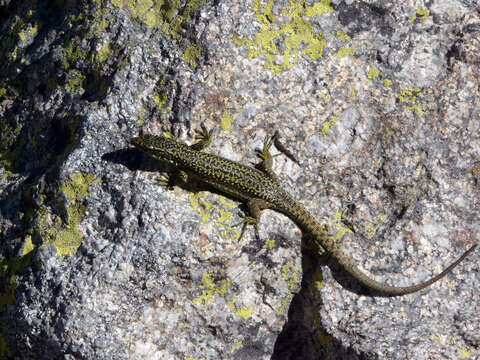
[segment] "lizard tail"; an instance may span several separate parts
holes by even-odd
[[[472,252],[476,248],[477,244],[474,244],[467,250],[456,260],[440,273],[421,283],[412,286],[400,287],[393,286],[381,283],[367,276],[349,261],[345,264],[340,261],[339,262],[351,275],[367,287],[385,295],[394,296],[398,296],[412,293],[423,289],[438,281],[450,272]]]
[[[425,288],[439,280],[450,272],[472,252],[476,249],[477,244],[473,245],[467,250],[455,261],[439,274],[424,282],[412,286],[400,287],[393,286],[379,282],[368,276],[352,263],[341,249],[340,245],[335,238],[329,235],[324,227],[298,202],[290,198],[288,209],[278,209],[294,221],[302,230],[306,234],[311,236],[316,244],[323,248],[330,256],[336,262],[348,273],[365,287],[378,293],[387,296],[398,296],[413,293]]]

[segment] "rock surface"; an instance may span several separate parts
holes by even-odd
[[[397,2],[393,1],[217,1],[195,0],[161,1],[99,0],[91,1],[0,1],[0,194],[0,358],[22,359],[474,359],[480,357],[480,279],[478,250],[444,279],[422,292],[396,298],[367,297],[350,278],[327,266],[328,260],[314,252],[293,222],[271,210],[263,212],[258,240],[251,228],[239,242],[240,204],[215,193],[201,191],[201,184],[187,184],[169,191],[157,185],[164,167],[129,147],[129,139],[141,133],[171,132],[189,143],[201,122],[218,130],[209,151],[249,165],[256,162],[254,149],[261,147],[264,137],[279,129],[282,142],[295,154],[298,164],[283,156],[275,157],[275,169],[283,184],[321,221],[328,224],[356,265],[376,279],[400,286],[419,282],[442,270],[470,245],[479,241],[480,183],[480,7],[476,1]]]

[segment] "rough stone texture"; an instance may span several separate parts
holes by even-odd
[[[474,359],[480,357],[480,283],[478,250],[442,281],[419,293],[395,298],[367,297],[349,277],[329,266],[326,258],[314,253],[291,220],[268,210],[263,213],[258,240],[251,229],[237,242],[240,210],[235,202],[209,192],[197,192],[199,183],[169,190],[158,187],[159,172],[166,169],[129,147],[128,140],[137,134],[170,131],[189,142],[201,122],[219,130],[210,151],[247,164],[255,162],[254,149],[260,147],[265,136],[279,129],[283,142],[296,155],[299,165],[283,156],[275,158],[275,168],[283,184],[323,222],[328,223],[358,267],[379,280],[401,286],[419,282],[438,272],[479,238],[480,140],[480,8],[476,1],[383,2],[365,1],[181,1],[176,2],[112,0],[50,2],[34,0],[23,2],[0,1],[0,165],[0,357],[26,359]]]

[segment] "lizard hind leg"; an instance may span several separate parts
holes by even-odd
[[[239,223],[233,226],[238,226],[242,225],[242,229],[238,240],[240,241],[242,238],[246,229],[246,226],[250,224],[255,226],[255,234],[257,239],[260,239],[258,227],[258,224],[260,220],[261,210],[271,207],[271,204],[266,201],[262,199],[256,198],[250,198],[246,204],[248,211],[243,217],[244,219]]]

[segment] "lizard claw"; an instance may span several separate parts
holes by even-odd
[[[209,130],[207,128],[204,124],[203,122],[200,126],[201,128],[199,131],[198,129],[194,131],[195,133],[195,137],[193,137],[197,140],[204,141],[208,141],[208,144],[211,140],[213,135],[214,130],[213,129]]]
[[[194,131],[195,134],[194,139],[199,141],[189,147],[195,150],[200,151],[208,147],[210,144],[213,138],[214,129],[210,130],[209,131],[203,122],[200,126],[201,128]]]
[[[259,239],[258,226],[258,222],[256,218],[250,216],[242,215],[241,215],[243,218],[243,220],[239,223],[232,226],[235,227],[242,225],[242,229],[239,237],[238,240],[239,241],[241,240],[245,232],[247,225],[249,225],[253,224],[255,227],[255,231],[257,239]]]
[[[160,186],[167,187],[170,191],[173,187],[172,180],[172,177],[169,175],[165,173],[163,175],[162,173],[157,181],[157,184]]]

